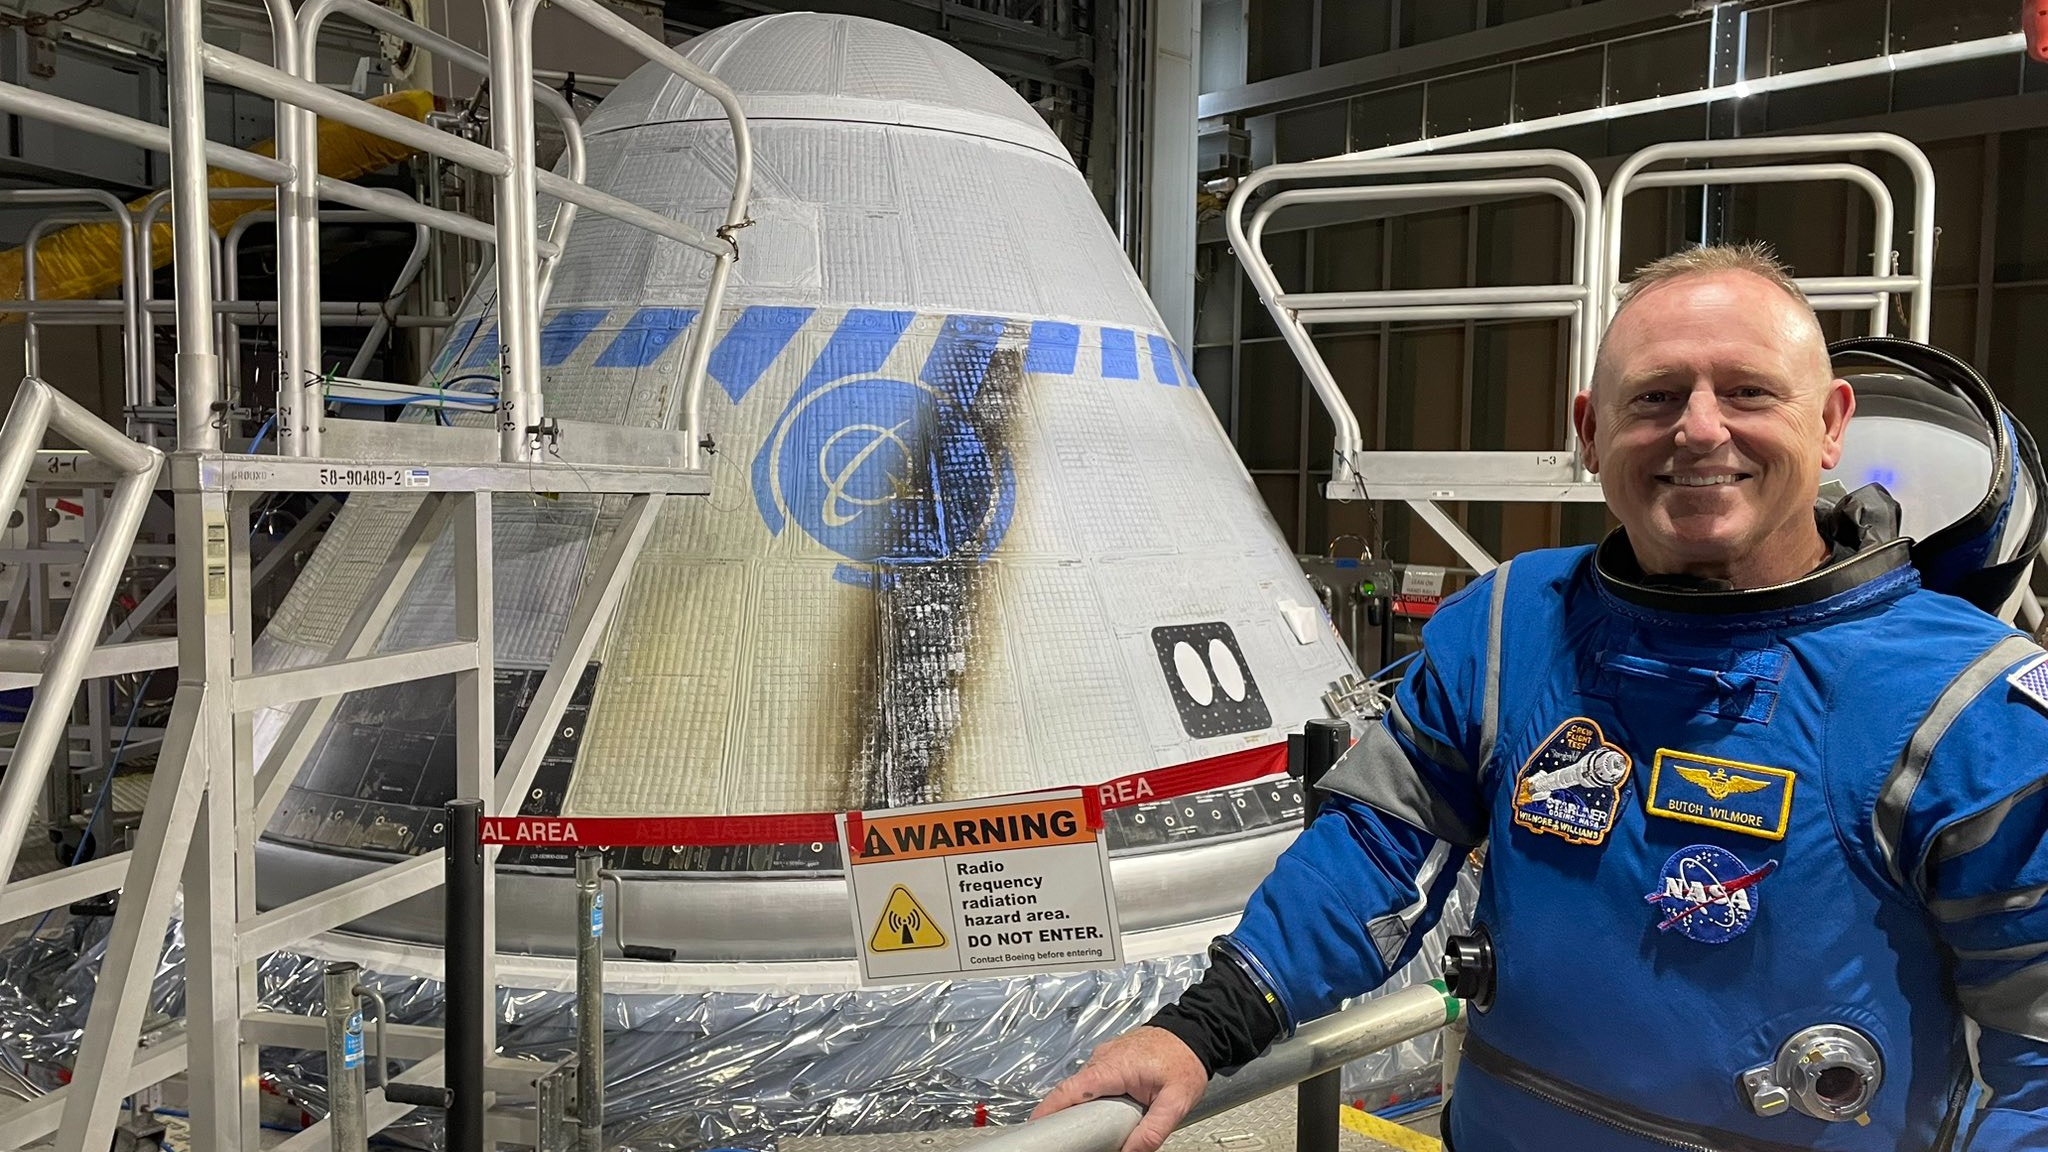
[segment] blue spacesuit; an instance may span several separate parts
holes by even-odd
[[[1600,547],[1524,553],[1445,603],[1424,631],[1425,651],[1387,715],[1329,773],[1324,813],[1282,858],[1217,954],[1250,974],[1287,1030],[1380,983],[1414,953],[1470,850],[1484,845],[1476,924],[1489,936],[1497,965],[1491,1005],[1473,1015],[1446,1127],[1456,1152],[1638,1152],[1675,1147],[1740,1152],[1786,1149],[2048,1149],[2048,700],[2048,656],[2022,635],[1962,600],[1923,589],[1905,541],[1868,515],[1836,518],[1835,558],[1801,581],[1756,591],[1699,591],[1643,578],[1621,533]],[[1975,1021],[1982,1078],[1991,1090],[1967,1136],[1953,1132],[1971,1076],[1965,1020]]]

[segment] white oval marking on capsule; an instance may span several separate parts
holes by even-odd
[[[1201,707],[1208,707],[1213,702],[1215,685],[1210,676],[1209,669],[1189,643],[1182,641],[1176,643],[1173,651],[1174,665],[1181,684],[1189,696]]]
[[[1208,652],[1209,663],[1222,690],[1234,702],[1243,702],[1247,693],[1247,682],[1244,671],[1232,651],[1219,637],[1210,641]]]

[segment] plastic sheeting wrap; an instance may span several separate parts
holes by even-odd
[[[1207,958],[1184,955],[1134,963],[1117,970],[803,994],[704,991],[606,996],[607,1146],[631,1152],[688,1152],[723,1145],[768,1149],[782,1137],[863,1134],[969,1127],[983,1110],[988,1124],[1021,1123],[1045,1092],[1081,1064],[1096,1045],[1142,1022],[1199,977]],[[62,933],[24,941],[0,953],[0,1054],[16,1088],[52,1089],[77,1051],[111,920],[73,920]],[[497,1000],[501,1055],[548,1064],[574,1053],[574,992],[501,989]],[[1441,1039],[1433,1032],[1348,1065],[1343,1098],[1370,1108],[1435,1092]],[[271,1010],[311,1015],[321,1012],[323,958],[278,952],[258,965],[259,999]],[[262,1067],[269,1086],[311,1113],[327,1111],[325,1055],[265,1048]],[[387,999],[394,1023],[440,1024],[443,984],[431,978],[383,973],[363,977]],[[1470,867],[1419,954],[1382,992],[1434,977],[1447,935],[1466,924],[1478,889]],[[162,1032],[183,1012],[183,936],[175,921],[152,989],[150,1028]],[[438,1146],[441,1114],[425,1111],[383,1132],[383,1139],[418,1148]]]
[[[37,297],[43,299],[89,298],[114,289],[121,282],[121,242],[117,226],[110,221],[77,224],[49,234],[38,244]],[[412,155],[412,148],[337,121],[319,121],[319,154],[321,174],[346,181],[373,172]],[[367,102],[419,122],[434,108],[431,92],[408,90],[374,97]],[[17,248],[0,252],[0,299],[25,299],[23,273],[25,250]],[[223,233],[234,221],[250,212],[268,208],[263,200],[213,200],[209,208],[214,231]],[[173,254],[172,232],[168,212],[161,214],[150,239],[153,268],[169,265]],[[210,187],[268,187],[267,181],[213,167],[207,174]],[[249,149],[263,156],[275,156],[274,139]],[[148,197],[129,202],[130,210],[140,213]]]

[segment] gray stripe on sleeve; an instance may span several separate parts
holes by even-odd
[[[1954,822],[1936,836],[1929,854],[1933,863],[1938,863],[1958,857],[1988,844],[1996,835],[2012,808],[2048,784],[2048,777],[2043,777],[1984,811]]]
[[[1945,688],[1911,736],[1882,786],[1872,818],[1875,842],[1893,881],[1903,886],[1906,878],[1897,856],[1911,802],[1933,754],[1957,716],[1994,680],[2020,659],[2040,650],[2023,636],[2007,636],[1967,666]]]
[[[1481,833],[1471,828],[1441,795],[1429,787],[1385,724],[1375,724],[1324,776],[1321,787],[1350,797],[1439,838],[1467,848],[1480,842]]]
[[[2048,1043],[2048,965],[2037,964],[1990,983],[1977,985],[1957,985],[1957,996],[1965,1012],[1981,1026]]]
[[[2044,895],[2048,895],[2048,883],[2002,893],[1926,901],[1926,907],[1930,915],[1942,923],[1958,923],[1988,915],[2028,911],[2039,905]]]
[[[1484,679],[1482,724],[1479,747],[1479,771],[1484,775],[1491,760],[1498,731],[1503,620],[1508,577],[1512,561],[1504,561],[1494,571],[1491,598]]]
[[[1388,720],[1398,734],[1440,766],[1467,775],[1471,774],[1471,768],[1460,750],[1442,742],[1416,728],[1397,700],[1389,712]]]
[[[1960,960],[1995,961],[2029,960],[2048,953],[2048,942],[2036,942],[2007,948],[1983,950],[1954,949],[1953,954]]]
[[[1453,850],[1450,845],[1440,841],[1431,848],[1414,881],[1418,892],[1417,899],[1402,909],[1369,922],[1367,926],[1368,935],[1378,949],[1383,965],[1391,973],[1398,958],[1406,946],[1415,926],[1428,906],[1430,890],[1435,884],[1445,865],[1452,857]],[[1462,851],[1457,858],[1463,859]]]

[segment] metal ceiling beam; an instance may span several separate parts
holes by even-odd
[[[2025,93],[1901,111],[1749,134],[1758,139],[1784,135],[1832,134],[1874,131],[1892,132],[1920,145],[1995,132],[2014,132],[2048,127],[2048,93]],[[1409,202],[1390,202],[1370,205],[1310,205],[1290,210],[1267,229],[1269,236],[1320,227],[1373,221],[1415,211],[1420,205]],[[1507,201],[1514,197],[1493,197],[1431,200],[1426,203],[1428,210]],[[1197,242],[1205,244],[1227,241],[1221,218],[1203,221]],[[1626,157],[1614,155],[1586,160],[1603,182]]]
[[[867,17],[914,30],[955,45],[979,57],[973,47],[997,48],[1014,54],[1086,68],[1092,64],[1092,49],[1086,36],[1064,38],[1028,22],[934,0],[811,0],[783,3],[760,0],[717,0],[716,6],[753,15],[798,10]],[[702,5],[671,2],[665,6],[671,19],[702,25]]]
[[[1289,107],[1326,101],[1361,91],[1414,81],[1439,73],[1466,69],[1492,62],[1529,56],[1650,28],[1704,18],[1711,8],[1697,0],[1599,0],[1563,11],[1532,17],[1438,40],[1205,94],[1199,100],[1198,115],[1204,119],[1226,115],[1256,115]]]

